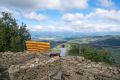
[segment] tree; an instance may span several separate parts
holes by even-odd
[[[11,51],[17,52],[15,51],[19,52],[17,51],[24,51],[26,49],[25,46],[25,42],[26,40],[30,40],[31,39],[29,31],[25,28],[28,27],[23,23],[19,26],[16,21],[16,19],[14,19],[10,13],[2,12],[1,15],[2,13],[2,17],[0,19],[0,52]]]
[[[83,56],[87,59],[90,59],[91,61],[100,62],[105,62],[111,64],[115,63],[114,62],[114,59],[111,57],[110,52],[106,51],[108,50],[103,49],[99,49],[99,50],[94,47],[91,46],[86,44],[87,45],[83,44],[79,45],[81,44],[70,44],[70,48],[68,52],[69,55],[72,55],[77,56],[75,55],[79,56]]]
[[[69,52],[68,50],[69,55],[79,55],[80,51],[79,53],[80,50],[79,49],[79,44],[75,43],[70,43],[70,47]]]

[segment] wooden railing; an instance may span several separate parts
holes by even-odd
[[[50,50],[50,43],[46,42],[40,42],[30,41],[26,41],[26,45],[27,51],[32,52],[49,52]]]

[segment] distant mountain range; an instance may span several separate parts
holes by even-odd
[[[94,42],[91,43],[91,45],[94,45],[104,47],[116,48],[120,48],[120,36],[113,36],[109,37],[105,36],[107,37],[102,40],[98,40]]]
[[[32,39],[46,38],[54,38],[58,39],[71,38],[78,38],[83,37],[94,36],[98,36],[111,35],[120,35],[120,32],[54,32],[42,31],[38,32],[32,31],[34,32],[30,32],[31,34]]]

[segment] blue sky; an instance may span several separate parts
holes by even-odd
[[[28,26],[27,28],[31,31],[44,31],[59,32],[66,31],[71,32],[69,31],[76,32],[119,32],[120,30],[120,0],[0,0],[0,10],[1,12],[4,11],[12,13],[13,17],[14,17],[17,19],[18,23],[24,22]]]

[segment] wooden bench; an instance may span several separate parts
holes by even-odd
[[[32,52],[39,52],[43,53],[46,52],[50,52],[51,50],[50,43],[46,42],[40,42],[30,41],[26,41],[26,45],[27,51]]]

